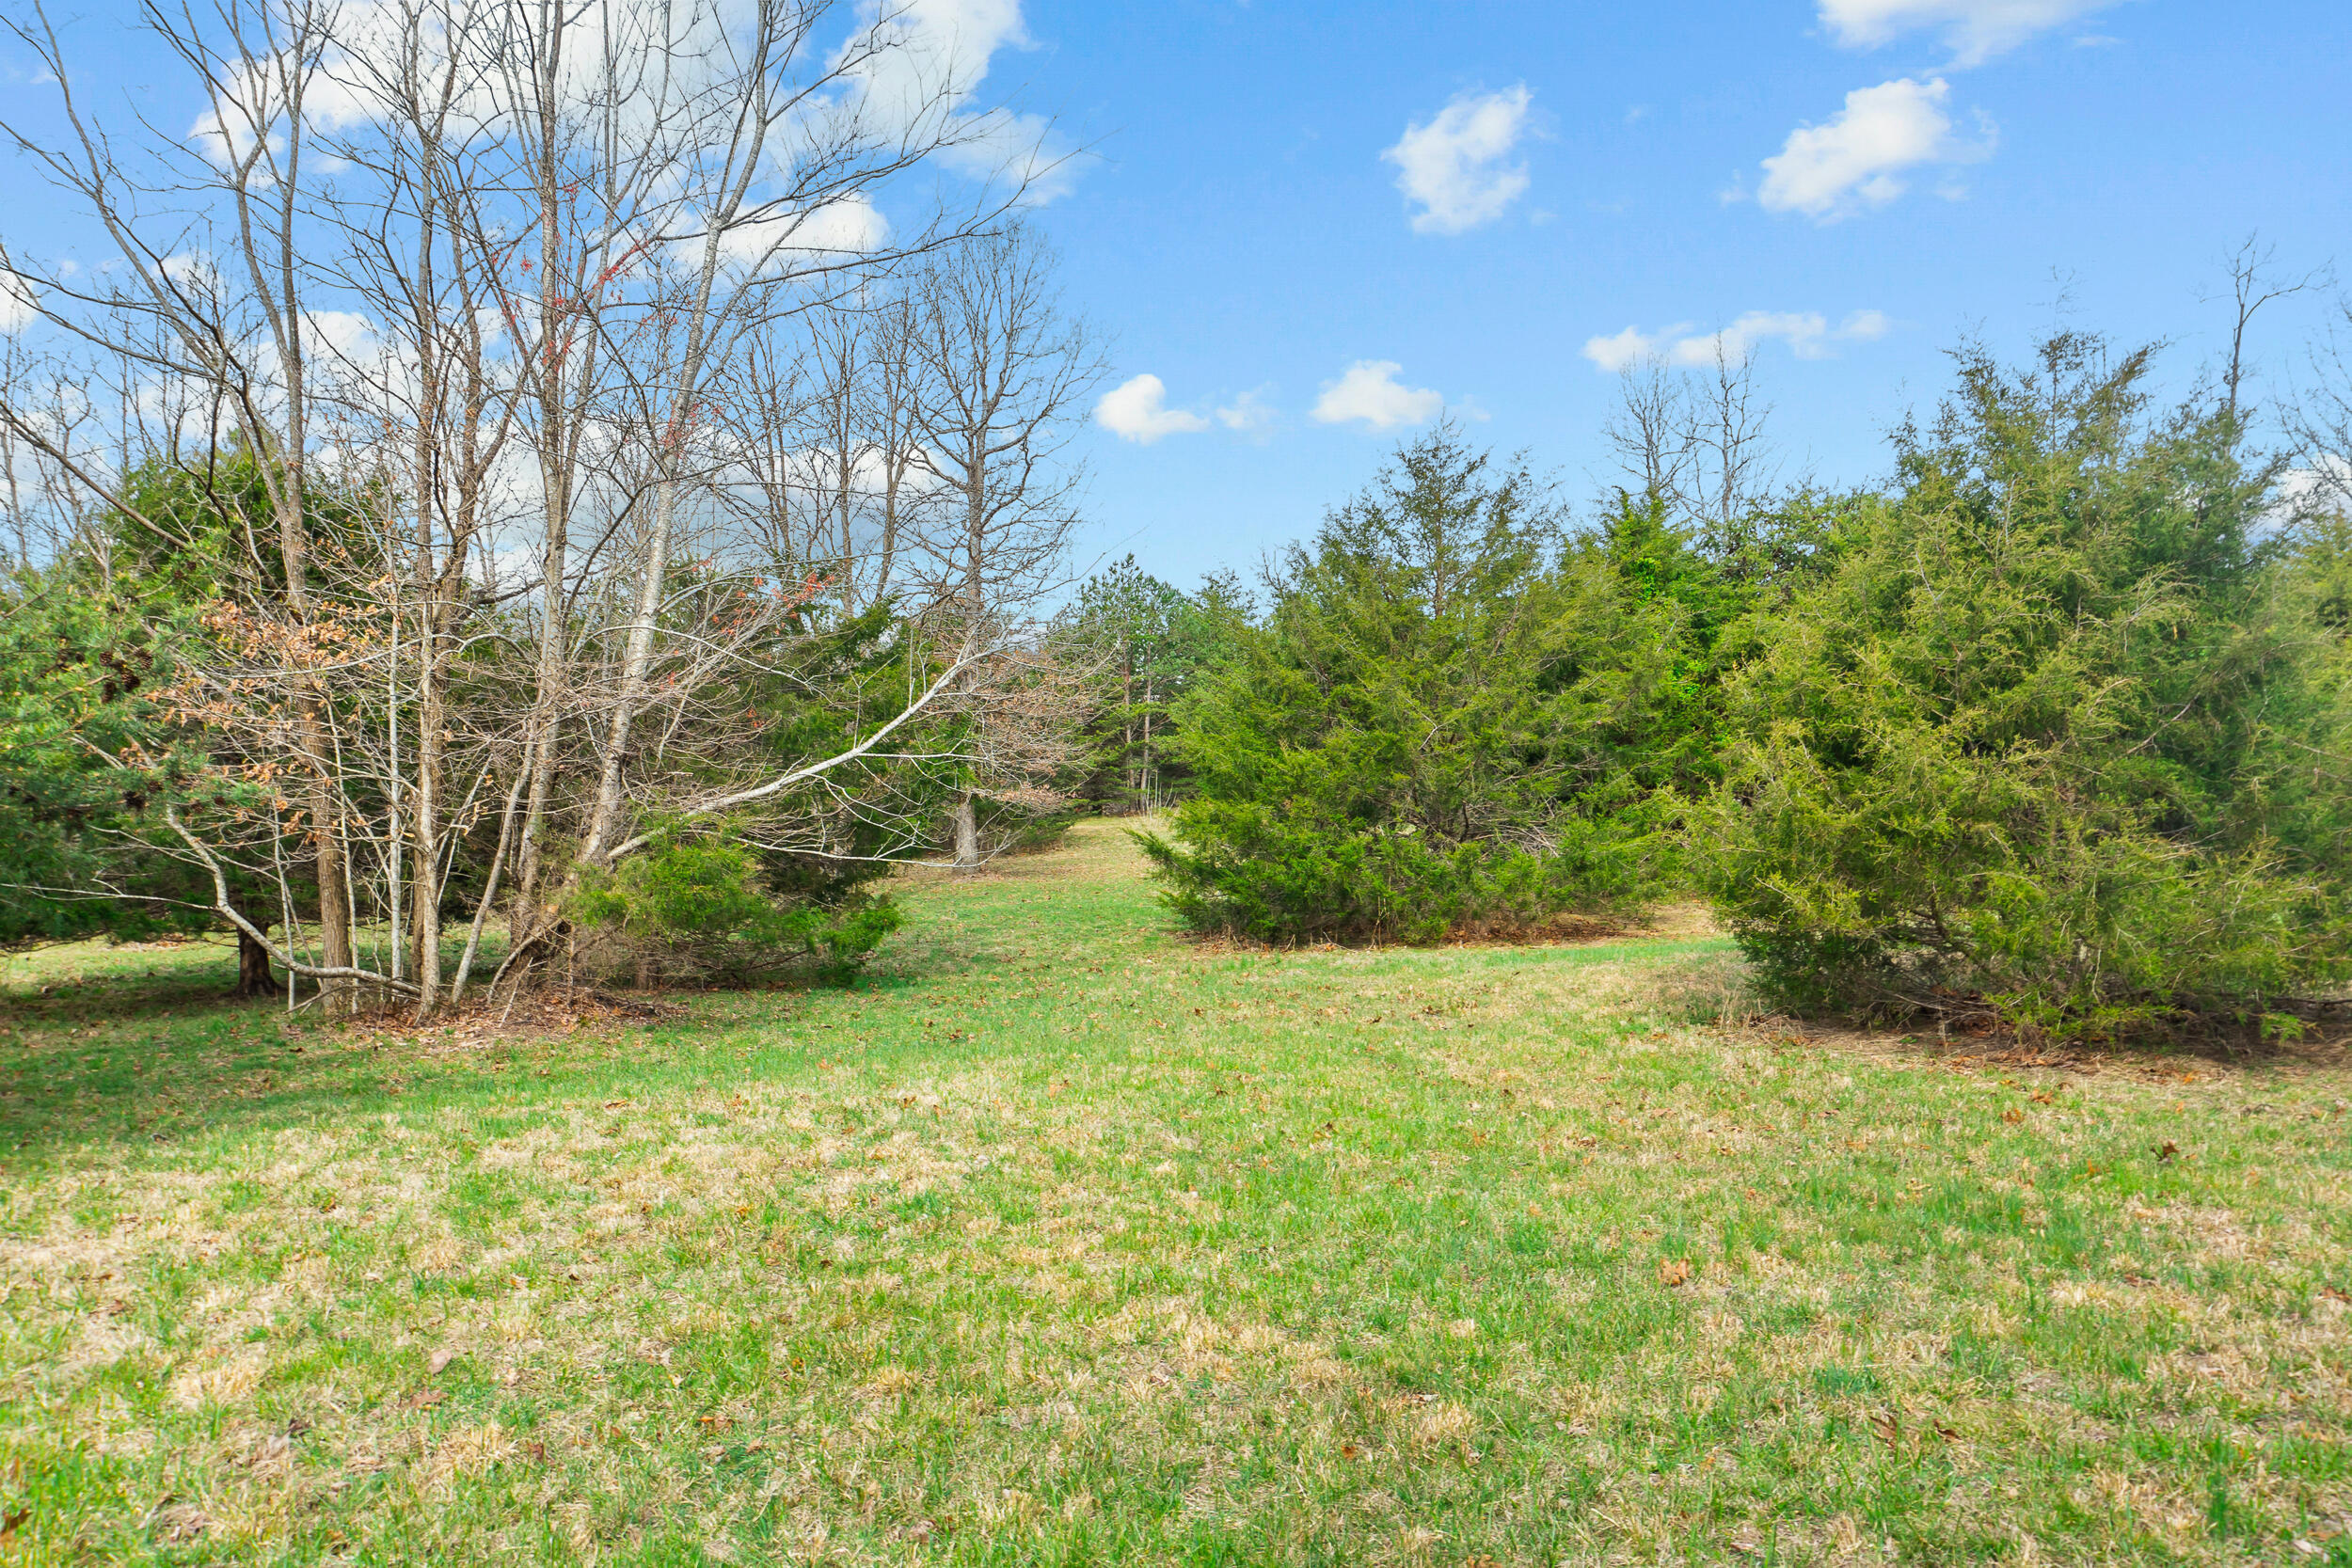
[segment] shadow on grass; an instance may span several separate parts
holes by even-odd
[[[232,996],[237,968],[232,945],[200,942],[127,949],[87,944],[9,957],[0,997],[0,1147],[14,1160],[44,1157],[71,1145],[172,1139],[201,1130],[220,1107],[246,1103],[301,1075],[302,1057],[291,1053],[281,1005]]]
[[[330,1022],[310,1009],[289,1014],[282,1000],[235,998],[235,949],[224,943],[193,942],[167,946],[118,948],[88,944],[9,957],[0,993],[0,1164],[104,1159],[110,1151],[235,1135],[260,1128],[480,1097],[512,1097],[520,1078],[566,1081],[618,1055],[612,1018],[598,1018],[596,1026],[501,1032],[478,1013],[420,1032],[400,1012]]]
[[[239,1137],[259,1131],[394,1112],[512,1109],[518,1104],[599,1095],[664,1076],[785,1069],[841,1049],[829,1022],[803,1031],[825,998],[848,993],[798,977],[745,990],[660,990],[644,995],[552,991],[510,1011],[469,1005],[464,1012],[419,1030],[404,1009],[331,1022],[310,1007],[289,1015],[282,999],[236,999],[234,946],[201,942],[116,948],[95,943],[8,956],[0,974],[0,1167],[99,1162],[123,1151]],[[929,963],[960,972],[989,960],[936,942],[913,944],[854,988],[869,1004],[923,988]]]

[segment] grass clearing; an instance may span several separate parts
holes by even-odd
[[[340,1030],[212,999],[234,970],[226,947],[59,950],[8,960],[0,1026],[0,1518],[10,1546],[40,1561],[839,1563],[2352,1562],[2352,1291],[2344,1074],[2322,1060],[2019,1068],[1708,1023],[1739,990],[1730,945],[1697,931],[1571,947],[1261,953],[1199,947],[1173,936],[1116,828],[1087,824],[1070,847],[971,882],[914,884],[910,927],[859,991],[708,995],[646,1024],[606,1018],[567,1032]]]

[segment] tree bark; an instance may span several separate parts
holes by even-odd
[[[959,874],[969,875],[978,870],[981,857],[977,822],[977,795],[966,793],[960,798],[954,813],[955,862]]]
[[[267,948],[241,928],[238,934],[239,973],[234,994],[240,998],[275,997],[281,994],[280,988],[272,972]]]

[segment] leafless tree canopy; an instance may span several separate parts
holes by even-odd
[[[226,776],[266,783],[266,811],[174,812],[179,847],[215,879],[221,912],[289,971],[344,1002],[365,987],[412,997],[422,1013],[464,995],[493,909],[507,910],[514,983],[549,949],[566,886],[644,848],[652,823],[724,822],[766,846],[840,854],[852,823],[880,828],[885,853],[914,852],[931,834],[884,765],[950,770],[966,800],[1035,793],[1067,703],[1035,626],[1040,588],[1055,579],[1076,491],[1059,437],[1097,366],[1083,332],[1059,314],[1045,248],[1018,223],[1019,178],[954,182],[938,166],[1039,168],[1037,148],[991,148],[1010,119],[972,104],[970,73],[907,7],[814,0],[628,0],[584,8],[546,0],[214,0],[143,12],[203,113],[184,136],[86,102],[66,34],[39,5],[11,26],[48,71],[64,134],[0,126],[105,239],[103,264],[72,267],[0,253],[0,312],[22,324],[0,349],[0,474],[16,556],[119,550],[123,521],[153,550],[211,553],[225,584],[174,697]],[[812,755],[757,733],[745,692],[764,687],[834,707],[846,741]],[[813,675],[807,650],[880,608],[859,657],[899,674],[846,688]],[[198,535],[187,508],[142,506],[157,473],[178,475],[229,544]],[[273,878],[281,909],[239,908],[230,880]],[[453,973],[443,974],[444,924],[467,935]]]
[[[1772,410],[1756,385],[1752,361],[1722,334],[1716,334],[1711,358],[1696,369],[1678,369],[1650,357],[1621,372],[1618,404],[1602,428],[1629,494],[1662,503],[1670,518],[1698,531],[1715,549],[1737,549],[1744,521],[1771,494],[1780,476],[1766,429]]]

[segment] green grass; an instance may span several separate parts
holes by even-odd
[[[1096,824],[1071,848],[968,883],[914,886],[911,927],[861,990],[693,997],[650,1028],[605,1014],[556,1031],[343,1029],[210,1000],[233,972],[225,947],[63,950],[8,960],[0,1026],[0,1513],[5,1546],[40,1561],[753,1563],[2352,1562],[2352,1275],[2343,1078],[2326,1065],[2108,1061],[2096,1072],[1959,1064],[1886,1042],[1706,1024],[1738,989],[1737,957],[1707,935],[1560,948],[1270,953],[1197,946],[1171,934],[1122,838]]]

